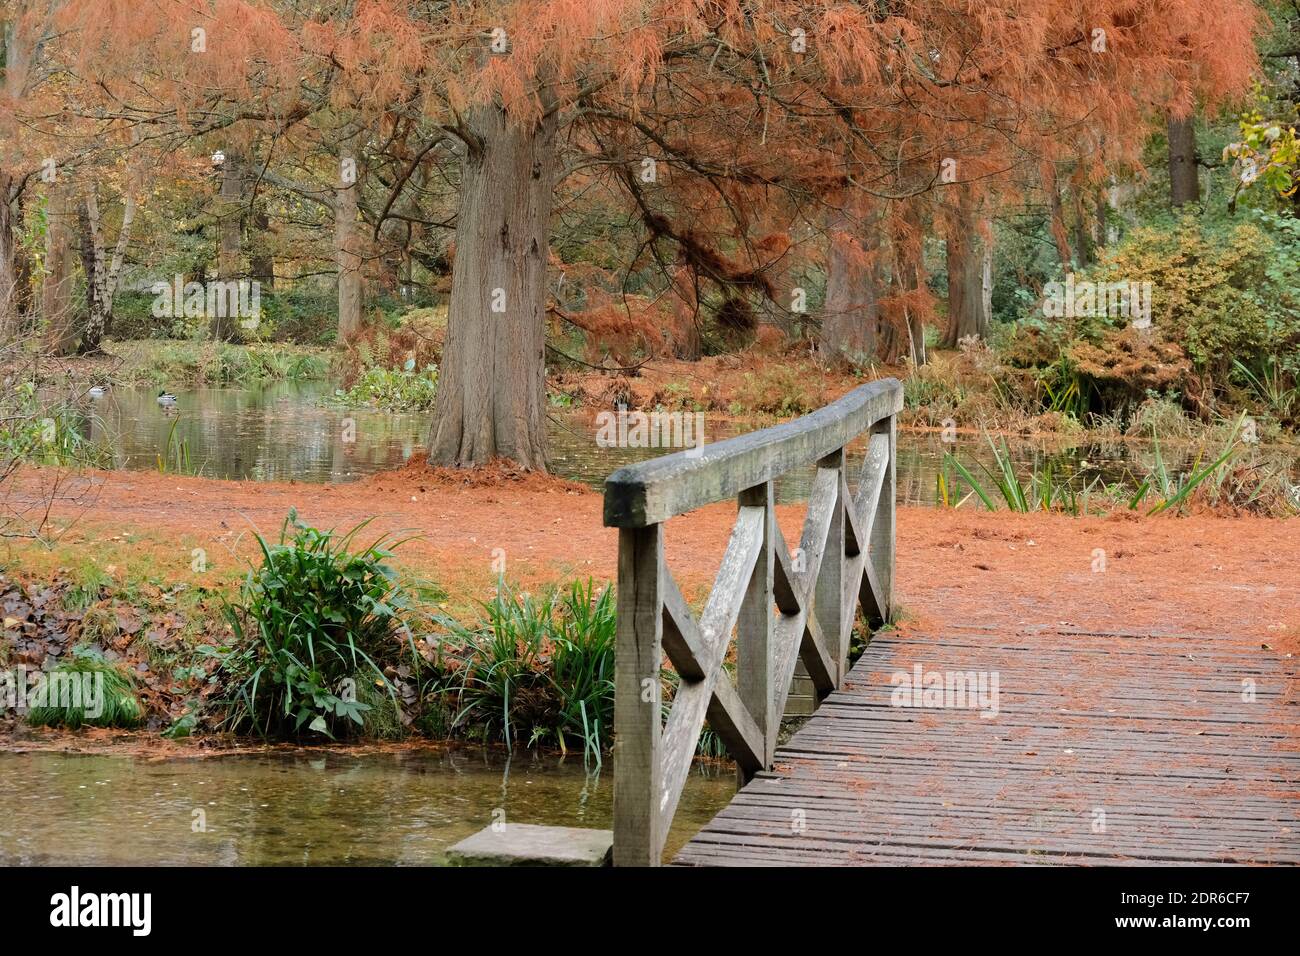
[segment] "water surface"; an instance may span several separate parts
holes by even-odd
[[[155,470],[162,467],[215,478],[317,482],[347,482],[398,466],[427,444],[431,413],[394,413],[336,408],[325,401],[333,392],[332,384],[279,382],[257,387],[233,389],[202,388],[180,393],[175,408],[160,407],[153,390],[119,388],[86,403],[85,433],[110,451],[118,468]],[[1072,478],[1076,491],[1097,480],[1132,490],[1155,464],[1155,450],[1150,442],[1055,439],[1008,440],[1009,452],[1024,481],[1032,470],[1050,466],[1057,482]],[[589,411],[552,409],[548,414],[548,441],[554,472],[599,489],[608,475],[620,466],[674,451],[666,448],[614,448],[597,446],[595,416]],[[994,456],[986,438],[966,433],[946,444],[939,433],[904,431],[898,432],[898,501],[903,504],[934,504],[936,477],[950,451],[992,489],[978,463],[992,467]],[[710,443],[763,427],[767,422],[726,420],[706,414],[704,434]],[[782,477],[777,484],[778,501],[793,501],[805,498],[813,472],[811,465]],[[1164,442],[1161,452],[1170,472],[1189,472],[1197,463],[1198,448]],[[861,461],[865,438],[850,446],[850,465]],[[1283,458],[1295,476],[1297,462]]]
[[[585,771],[581,759],[517,754],[512,761],[497,751],[432,746],[393,752],[287,752],[165,759],[120,755],[81,755],[54,753],[0,753],[0,865],[442,865],[448,847],[499,819],[509,822],[611,828],[613,776],[608,760],[600,773]],[[735,772],[722,765],[698,764],[689,777],[668,839],[668,852],[674,852],[735,795]]]

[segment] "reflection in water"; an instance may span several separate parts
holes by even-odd
[[[87,400],[86,433],[112,450],[118,468],[156,469],[159,456],[167,457],[169,436],[175,423],[174,444],[184,441],[193,472],[215,478],[344,482],[398,466],[424,447],[431,419],[428,413],[400,414],[322,407],[321,401],[334,387],[324,383],[276,383],[249,389],[200,389],[180,394],[174,412],[161,408],[151,390],[115,389],[99,400]],[[1050,465],[1058,481],[1077,474],[1076,491],[1098,477],[1131,489],[1155,462],[1149,442],[1071,443],[1061,441],[1010,441],[1011,455],[1026,482],[1030,467]],[[666,449],[598,447],[594,416],[588,411],[551,411],[547,421],[553,469],[557,474],[598,488],[616,467],[668,453]],[[898,437],[898,502],[905,504],[934,504],[937,471],[950,450],[982,478],[977,462],[993,465],[989,442],[977,435],[960,435],[956,443],[944,445],[938,433],[901,431]],[[812,465],[784,476],[777,483],[778,501],[793,501],[806,497],[813,470]],[[762,426],[752,423],[709,419],[705,431],[709,441],[718,441]],[[1170,471],[1188,471],[1194,462],[1195,448],[1161,447]],[[850,446],[850,464],[861,463],[865,438]]]
[[[444,863],[448,847],[494,822],[494,811],[502,810],[506,821],[609,829],[612,818],[612,769],[588,774],[580,761],[521,754],[509,762],[495,752],[457,748],[425,748],[382,753],[296,752],[163,760],[112,755],[0,754],[0,865],[423,865]],[[673,853],[735,795],[735,775],[729,768],[699,765],[689,778],[667,845]],[[201,818],[207,831],[195,832]]]

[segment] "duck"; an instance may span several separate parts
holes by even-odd
[[[158,393],[157,401],[160,405],[169,406],[174,405],[178,398],[173,394],[163,390]]]
[[[97,399],[104,397],[107,392],[107,386],[96,385],[90,387],[87,392],[87,394],[90,398]]]

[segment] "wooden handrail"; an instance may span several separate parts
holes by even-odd
[[[742,781],[771,766],[777,733],[797,663],[802,659],[819,699],[840,685],[846,670],[849,639],[859,603],[872,627],[888,619],[892,602],[896,420],[903,403],[902,385],[894,378],[865,384],[832,404],[789,423],[620,469],[605,482],[605,525],[619,527],[614,765],[614,865],[657,865],[705,722],[714,729],[740,767]],[[738,500],[737,519],[707,602],[697,619],[684,599],[664,562],[663,523],[670,518],[733,496]],[[816,463],[799,548],[792,554],[774,517],[774,480],[792,469]],[[845,446],[870,431],[866,458],[853,491],[846,475]],[[665,654],[680,678],[665,722],[662,674]],[[722,666],[735,631],[736,684]]]
[[[902,388],[892,377],[863,385],[823,408],[787,423],[621,468],[608,477],[605,484],[604,525],[614,527],[645,527],[716,501],[724,500],[801,465],[809,464],[844,446],[878,422],[897,413],[902,407]]]

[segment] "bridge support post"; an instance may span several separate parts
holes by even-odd
[[[769,481],[739,493],[739,506],[763,506],[765,513],[762,543],[750,581],[743,597],[737,622],[736,657],[736,687],[738,695],[753,719],[764,742],[763,765],[770,765],[780,715],[776,713],[772,690],[776,663],[774,639],[774,560],[775,520],[773,483]],[[738,782],[742,787],[753,775],[738,767]]]
[[[836,472],[836,494],[822,560],[816,580],[813,612],[828,645],[827,649],[837,668],[836,681],[842,681],[847,664],[848,642],[845,636],[848,630],[844,625],[845,591],[844,569],[845,559],[845,483],[844,478],[845,456],[842,447],[817,462],[817,468]]]
[[[895,566],[896,468],[896,415],[891,415],[876,426],[872,432],[888,436],[888,463],[871,528],[868,558],[872,563],[881,589],[884,606],[880,609],[884,620],[882,624],[889,623],[893,610],[893,583]]]
[[[654,524],[639,528],[621,528],[619,532],[616,651],[614,771],[614,865],[619,866],[659,866],[665,837],[665,827],[660,810],[662,783],[662,688],[660,676],[662,657],[664,566],[662,524]]]

